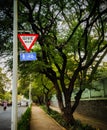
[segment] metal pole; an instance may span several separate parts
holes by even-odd
[[[31,88],[32,90],[31,83],[31,74],[30,76],[30,80],[29,93],[29,108],[31,105],[32,100],[31,97]]]
[[[17,27],[18,29],[17,24],[17,15],[18,17],[17,12],[17,0],[13,0],[13,7],[14,5],[13,10],[14,11],[13,14],[14,14],[13,17],[13,74],[12,89],[12,111],[11,126],[11,130],[17,130],[17,72],[18,60],[17,55],[18,57],[18,51],[17,47],[18,49],[17,42]]]

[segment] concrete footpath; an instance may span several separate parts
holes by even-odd
[[[61,126],[52,118],[47,114],[38,106],[32,106],[31,119],[30,126],[30,130],[64,130],[66,129]]]

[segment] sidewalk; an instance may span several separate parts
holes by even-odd
[[[58,124],[55,120],[48,115],[38,106],[32,106],[31,120],[30,125],[30,130],[65,130],[65,128],[64,128]]]

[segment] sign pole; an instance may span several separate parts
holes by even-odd
[[[17,72],[18,60],[17,55],[18,57],[18,51],[17,47],[18,49],[17,42],[17,27],[18,29],[17,24],[17,18],[18,20],[17,16],[18,18],[17,9],[17,0],[13,0],[14,3],[13,4],[14,8],[13,6],[14,10],[13,15],[14,13],[13,18],[13,74],[12,89],[12,111],[11,126],[11,130],[17,130]]]
[[[31,93],[32,89],[31,82],[31,74],[30,76],[30,80],[29,93],[29,108],[31,106],[32,100]]]
[[[30,82],[29,91],[29,108],[31,105],[31,84]]]

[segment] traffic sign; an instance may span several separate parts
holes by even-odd
[[[38,34],[18,34],[18,37],[20,41],[24,47],[27,52],[29,52],[33,45],[34,45],[34,41],[35,43],[38,37]]]
[[[20,61],[30,61],[37,60],[36,53],[34,52],[30,53],[20,53]]]

